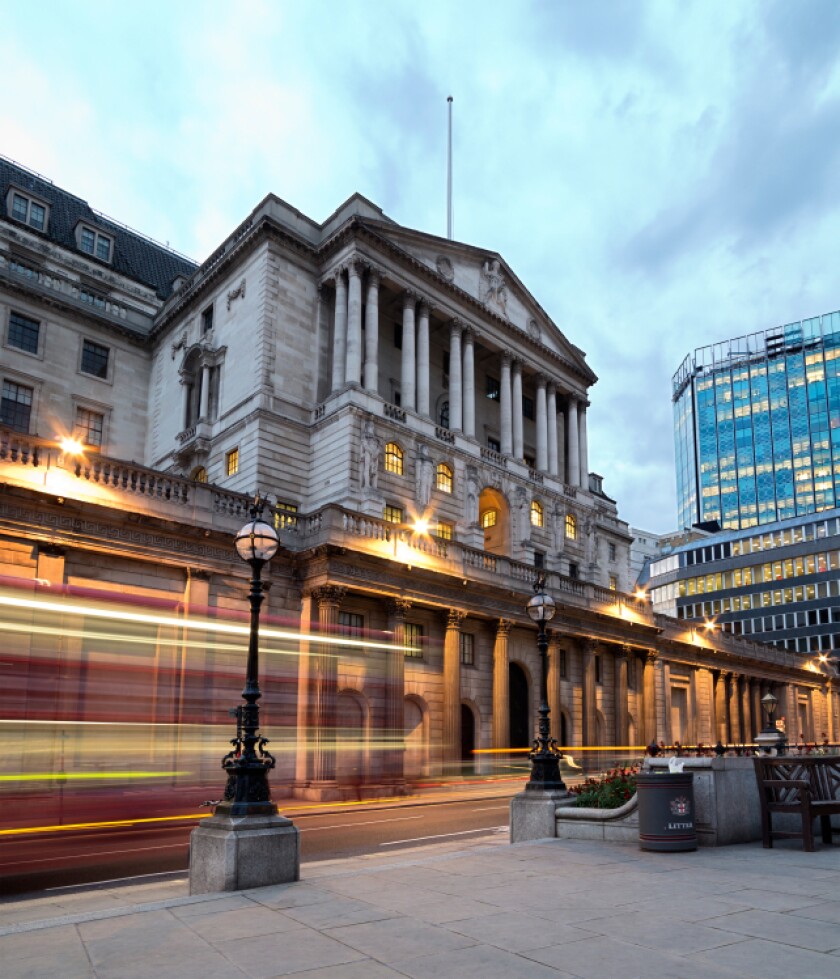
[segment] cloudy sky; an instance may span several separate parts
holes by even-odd
[[[670,378],[688,352],[707,343],[840,308],[837,274],[840,198],[840,3],[830,0],[709,0],[651,3],[640,0],[441,0],[276,0],[221,2],[1,1],[0,55],[8,84],[0,108],[0,152],[38,171],[106,213],[202,261],[269,191],[321,222],[355,190],[360,191],[402,225],[445,235],[446,96],[455,96],[454,234],[460,240],[500,252],[572,342],[583,348],[600,380],[590,393],[590,463],[631,525],[662,533],[676,526]]]

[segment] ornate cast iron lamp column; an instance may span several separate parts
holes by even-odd
[[[545,590],[545,579],[541,574],[534,586],[534,596],[529,600],[526,610],[530,618],[539,625],[537,643],[541,661],[538,733],[529,756],[531,761],[531,774],[525,790],[544,792],[566,792],[566,787],[561,778],[556,740],[550,737],[548,694],[548,641],[545,624],[554,617],[556,609],[555,601]]]
[[[261,697],[259,685],[259,615],[264,596],[264,588],[261,577],[262,568],[278,551],[278,536],[273,527],[262,519],[264,503],[258,493],[250,510],[251,520],[236,534],[235,545],[238,556],[252,567],[249,598],[250,606],[250,627],[245,686],[242,695],[245,703],[236,707],[237,733],[231,741],[233,748],[222,760],[222,766],[228,775],[223,800],[216,809],[216,813],[234,817],[256,815],[276,815],[278,810],[270,798],[268,772],[275,767],[275,759],[264,747],[269,741],[259,734],[259,701]]]

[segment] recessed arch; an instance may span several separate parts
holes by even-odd
[[[509,714],[510,748],[523,748],[530,747],[533,735],[531,721],[530,698],[530,686],[528,674],[523,665],[512,660],[508,665],[509,695]]]
[[[404,699],[404,729],[405,733],[404,774],[405,779],[416,779],[429,775],[429,713],[428,706],[421,696],[407,695]]]
[[[485,487],[481,492],[479,498],[479,521],[484,533],[484,550],[502,556],[510,556],[510,508],[506,497],[498,490],[492,487]]]
[[[336,709],[336,778],[340,785],[362,786],[367,772],[367,736],[368,706],[364,697],[355,690],[343,689],[337,694]]]

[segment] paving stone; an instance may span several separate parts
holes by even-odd
[[[761,940],[749,940],[710,950],[691,958],[695,964],[700,961],[730,969],[736,974],[764,979],[790,979],[795,976],[804,979],[836,979],[840,972],[840,963],[835,956]]]
[[[87,979],[95,974],[81,939],[75,927],[68,925],[39,933],[37,942],[31,933],[24,933],[9,935],[0,938],[0,974],[9,979],[41,979],[60,975],[61,979]]]
[[[224,942],[215,947],[226,957],[229,979],[231,975],[231,965],[235,966],[251,979],[267,979],[332,966],[340,966],[366,959],[360,952],[314,930],[302,926],[290,934],[267,935]]]
[[[747,937],[762,938],[781,944],[824,952],[840,949],[840,931],[831,923],[814,920],[788,914],[760,911],[749,911],[707,919],[706,925]]]
[[[397,918],[371,923],[327,929],[324,933],[377,960],[390,964],[409,958],[428,954],[430,950],[447,951],[476,944],[475,940],[457,934],[442,927],[430,925],[407,918]]]

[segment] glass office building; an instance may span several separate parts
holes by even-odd
[[[673,394],[679,527],[716,521],[725,529],[743,529],[813,513],[840,505],[840,312],[836,312],[700,348],[686,358],[673,378]]]

